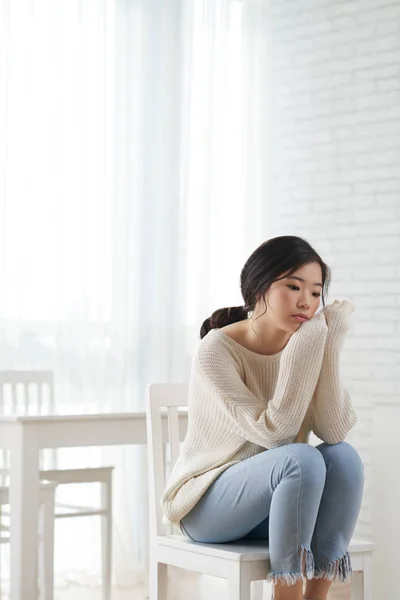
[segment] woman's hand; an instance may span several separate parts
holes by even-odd
[[[318,335],[319,334],[325,334],[328,328],[326,319],[323,312],[317,313],[307,321],[301,324],[297,331],[297,332],[304,331],[311,331]]]
[[[346,333],[350,330],[350,315],[354,312],[355,308],[351,302],[347,300],[340,301],[335,299],[333,303],[325,307],[322,313],[325,317],[328,329],[334,329],[341,332]]]

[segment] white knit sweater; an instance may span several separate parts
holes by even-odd
[[[355,308],[347,301],[336,301],[322,312],[300,326],[282,351],[272,356],[258,354],[242,346],[219,329],[213,329],[201,341],[194,356],[189,388],[188,431],[179,457],[174,467],[161,501],[162,508],[168,520],[177,523],[192,509],[214,480],[227,468],[260,452],[294,442],[307,441],[309,430],[314,431],[317,437],[330,444],[342,442],[357,420],[347,391],[340,382],[339,362],[341,349],[348,329],[348,317]]]

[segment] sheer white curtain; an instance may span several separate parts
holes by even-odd
[[[267,2],[257,0],[0,0],[0,368],[51,368],[55,370],[57,402],[73,404],[76,411],[86,408],[144,408],[144,385],[151,381],[187,380],[201,321],[218,307],[240,303],[239,270],[250,251],[268,236],[269,47]],[[115,575],[116,583],[130,582],[132,573],[144,569],[146,552],[146,474],[143,453],[122,450],[92,451],[64,451],[65,464],[111,460],[116,464]],[[56,565],[59,574],[98,573],[97,524],[79,522],[74,550],[73,523],[58,533]]]

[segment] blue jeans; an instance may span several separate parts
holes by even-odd
[[[316,447],[300,443],[290,444],[262,452],[230,467],[216,479],[196,505],[181,521],[181,530],[195,542],[212,543],[232,542],[244,539],[265,539],[269,547],[271,570],[268,581],[283,581],[290,586],[303,578],[303,571],[308,579],[319,578],[346,582],[352,573],[348,548],[359,514],[363,492],[364,476],[363,463],[354,448],[346,442],[333,445],[323,443]]]

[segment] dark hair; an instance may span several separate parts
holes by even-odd
[[[270,239],[259,246],[248,258],[241,272],[240,279],[240,286],[245,305],[235,307],[218,309],[208,318],[203,323],[200,330],[200,338],[204,337],[211,329],[220,328],[232,323],[247,319],[249,312],[253,311],[257,303],[266,293],[274,282],[293,273],[301,267],[312,262],[316,262],[320,265],[322,272],[322,302],[325,307],[325,296],[329,287],[331,275],[329,267],[325,264],[319,255],[306,240],[295,236],[282,236]]]

